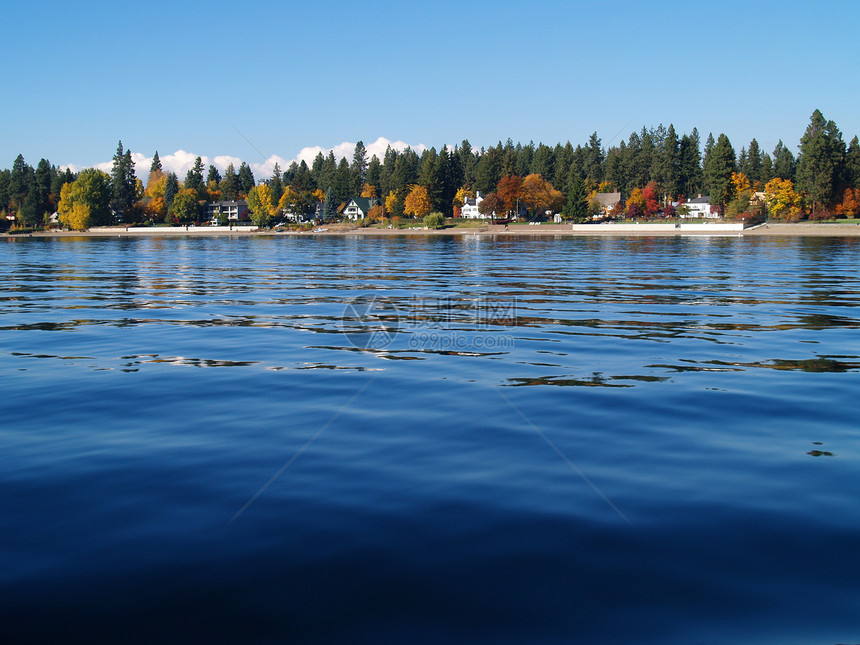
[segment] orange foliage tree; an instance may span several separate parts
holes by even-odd
[[[539,174],[529,174],[522,182],[522,192],[521,199],[529,210],[531,210],[536,214],[541,214],[546,210],[555,211],[560,210],[564,203],[564,196]]]
[[[514,175],[508,175],[500,180],[497,185],[496,194],[501,203],[501,212],[514,210],[517,204],[517,200],[522,198],[522,181],[521,177]]]
[[[860,189],[847,188],[843,195],[843,201],[835,209],[837,214],[844,217],[852,218],[860,214]]]
[[[430,212],[431,206],[428,191],[426,186],[414,185],[404,200],[404,213],[411,215],[416,218],[422,218]]]

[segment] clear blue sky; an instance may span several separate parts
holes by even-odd
[[[794,151],[815,107],[837,123],[847,141],[860,131],[860,91],[856,35],[860,6],[856,0],[807,2],[557,1],[311,2],[43,2],[38,0],[4,6],[3,98],[0,102],[0,167],[9,169],[18,152],[33,166],[42,156],[57,164],[91,165],[111,159],[119,139],[136,153],[166,155],[180,149],[204,156],[228,155],[253,162],[273,154],[290,160],[307,146],[333,147],[343,142],[374,141],[379,137],[438,147],[468,138],[474,147],[489,146],[500,140],[583,143],[596,130],[606,147],[644,126],[673,123],[679,132],[726,133],[738,151],[754,137],[770,152],[780,137]]]

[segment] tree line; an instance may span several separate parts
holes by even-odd
[[[19,154],[10,170],[0,170],[0,209],[24,226],[36,226],[56,210],[62,223],[74,229],[120,221],[199,221],[205,214],[206,204],[220,200],[247,199],[257,224],[265,225],[280,212],[315,213],[332,218],[349,198],[359,196],[378,199],[377,217],[422,216],[433,210],[447,217],[456,216],[464,201],[480,191],[485,198],[484,210],[526,212],[531,218],[540,218],[547,209],[573,219],[586,219],[593,210],[596,193],[618,192],[623,196],[618,213],[633,216],[670,212],[671,205],[705,193],[725,215],[740,216],[765,207],[771,216],[792,219],[860,215],[860,146],[856,135],[846,144],[836,124],[816,109],[799,143],[797,156],[780,140],[772,152],[763,151],[755,137],[737,152],[726,134],[708,135],[702,145],[698,129],[678,135],[673,125],[643,128],[607,150],[595,131],[584,145],[514,144],[510,139],[488,148],[474,149],[467,139],[452,148],[398,151],[388,147],[382,158],[368,156],[364,144],[358,141],[351,161],[320,152],[311,164],[295,161],[283,171],[275,163],[271,176],[258,182],[246,162],[221,172],[212,164],[206,169],[199,156],[182,181],[173,172],[165,172],[156,151],[145,185],[135,175],[130,152],[119,143],[110,173],[88,168],[77,174],[57,168],[43,158],[34,169]]]

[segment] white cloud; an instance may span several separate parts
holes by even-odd
[[[337,161],[344,157],[351,163],[356,143],[351,142],[343,142],[331,148],[319,146],[304,147],[294,159],[287,159],[274,154],[264,161],[248,163],[257,181],[271,177],[275,164],[278,164],[283,173],[293,161],[299,163],[303,160],[310,166],[317,155],[321,153],[326,157],[331,150]],[[228,166],[232,163],[236,171],[243,162],[241,158],[223,155],[219,155],[212,158],[204,155],[199,155],[181,149],[171,154],[159,156],[163,170],[174,172],[182,181],[199,156],[206,170],[211,163],[223,174]],[[395,151],[401,152],[409,148],[420,154],[428,148],[423,144],[411,145],[401,140],[393,141],[380,136],[376,141],[366,145],[368,162],[374,154],[382,161],[388,145]],[[140,153],[131,153],[137,176],[146,182],[153,157],[148,157]],[[114,162],[106,161],[91,166],[110,173]],[[78,172],[85,167],[67,163],[63,168],[69,167],[73,172]]]

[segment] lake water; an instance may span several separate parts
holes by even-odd
[[[512,238],[443,237],[123,238],[7,239],[0,243],[3,277],[0,308],[0,641],[390,643],[860,643],[860,388],[860,240],[829,238]]]

